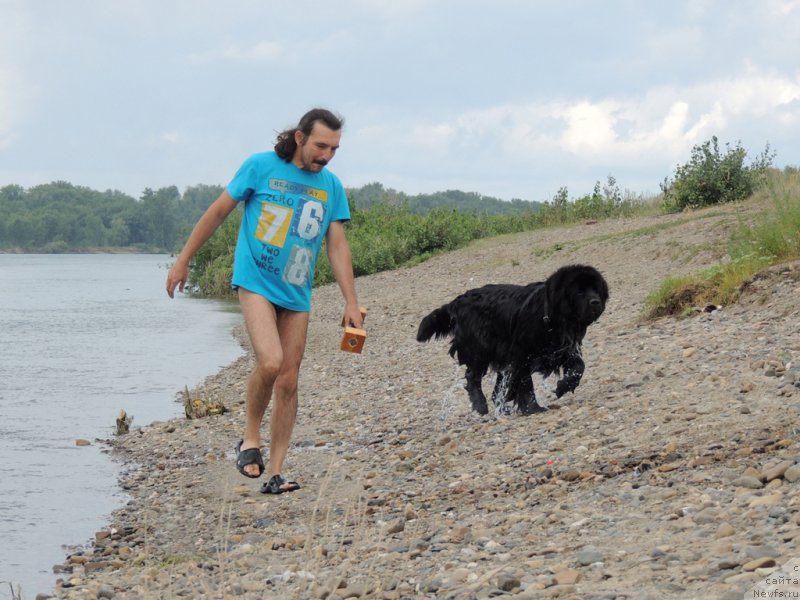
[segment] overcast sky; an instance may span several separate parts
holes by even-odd
[[[800,0],[715,1],[361,0],[313,1],[229,0],[0,0],[0,186],[12,183],[28,187],[58,179],[101,190],[118,189],[138,198],[146,187],[226,184],[248,154],[273,147],[275,132],[294,125],[304,111],[318,105],[333,109],[347,119],[340,150],[330,167],[349,188],[375,181],[410,194],[457,188],[506,199],[547,200],[565,185],[573,198],[592,191],[594,183],[615,175],[621,190],[655,195],[661,181],[689,159],[691,148],[715,135],[723,142],[741,142],[752,160],[770,143],[777,166],[800,165]]]

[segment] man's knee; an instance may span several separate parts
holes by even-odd
[[[298,372],[285,372],[280,374],[275,383],[276,398],[291,400],[297,397],[298,383]]]
[[[266,358],[262,358],[257,360],[254,371],[254,375],[260,378],[265,383],[271,384],[277,380],[281,370],[281,360],[273,357]]]

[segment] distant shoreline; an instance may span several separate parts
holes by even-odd
[[[166,254],[173,255],[169,252],[150,249],[149,250],[132,247],[88,247],[84,248],[77,248],[62,252],[47,252],[43,250],[27,250],[20,248],[0,249],[0,254],[51,254],[55,255],[62,254]]]

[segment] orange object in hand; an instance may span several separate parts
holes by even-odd
[[[367,309],[364,307],[359,307],[359,310],[361,314],[362,319],[362,323],[365,319],[367,314]],[[341,324],[342,327],[344,327],[348,324],[345,323],[345,317],[343,317]]]
[[[362,329],[346,327],[340,348],[341,350],[354,353],[361,353],[366,337],[366,331]]]
[[[363,348],[366,337],[366,331],[363,329],[346,326],[344,318],[341,325],[345,328],[340,347],[341,350],[353,353],[361,353]],[[363,307],[360,307],[362,322],[365,318],[367,313],[367,309]]]

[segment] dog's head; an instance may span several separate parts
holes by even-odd
[[[554,316],[585,327],[597,320],[604,311],[609,295],[608,287],[604,278],[594,267],[583,265],[569,265],[559,269],[548,278],[545,283],[548,301]]]

